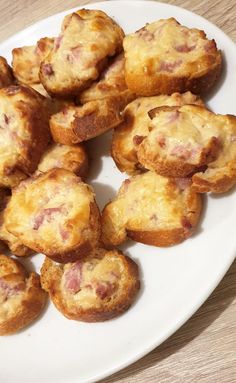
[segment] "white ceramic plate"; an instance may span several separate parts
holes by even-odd
[[[142,290],[136,304],[125,314],[114,320],[97,324],[88,324],[67,320],[50,304],[40,319],[31,326],[14,336],[2,337],[0,343],[0,381],[6,383],[83,383],[94,382],[130,364],[157,346],[173,333],[193,314],[209,295],[219,282],[234,259],[236,246],[235,236],[236,195],[232,192],[220,197],[208,196],[203,219],[197,234],[182,244],[168,249],[156,248],[130,242],[124,248],[130,256],[139,263],[142,273]],[[205,30],[209,38],[215,38],[219,47],[225,53],[226,69],[219,83],[218,90],[209,97],[209,105],[215,112],[236,114],[235,103],[236,78],[235,74],[236,62],[236,46],[223,32],[203,18],[177,7],[153,2],[116,1],[93,4],[86,7],[102,9],[117,20],[127,33],[135,31],[146,23],[161,18],[175,17],[180,22],[189,27],[194,27]],[[108,154],[110,135],[95,139],[91,144],[94,162],[90,180],[95,189],[100,207],[113,197],[125,176],[120,174]],[[11,50],[15,47],[35,43],[38,38],[45,36],[54,36],[58,33],[62,19],[68,12],[64,12],[41,21],[19,33],[0,45],[0,54],[7,57],[11,62]],[[40,254],[25,263],[38,270],[44,258]]]

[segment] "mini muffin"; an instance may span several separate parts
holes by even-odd
[[[124,181],[120,189],[116,198],[105,206],[102,215],[102,240],[105,246],[114,246],[123,243],[128,237],[138,242],[156,246],[164,247],[174,245],[179,243],[191,236],[199,220],[202,204],[200,195],[192,190],[191,183],[188,179],[169,179],[161,176],[151,171],[138,175]]]
[[[14,83],[14,78],[12,73],[12,69],[10,67],[7,63],[6,59],[4,57],[0,56],[0,88],[6,87]]]
[[[4,216],[6,207],[11,197],[10,196],[7,190],[6,189],[1,191],[0,212],[0,239],[4,244],[8,246],[12,254],[16,255],[17,256],[28,256],[32,254],[33,252],[32,250],[25,246],[23,244],[19,239],[19,238],[10,233],[6,228],[5,223],[5,218]]]
[[[159,94],[171,94],[174,92],[180,92],[191,91],[196,94],[205,93],[213,86],[220,74],[222,63],[222,57],[220,52],[217,48],[214,40],[208,40],[204,32],[197,29],[190,29],[178,23],[173,17],[169,19],[164,19],[148,24],[136,32],[126,36],[124,40],[125,62],[125,78],[129,89],[138,95],[145,96],[151,96]]]
[[[97,100],[86,103],[82,106],[66,107],[60,112],[51,116],[49,123],[52,136],[55,142],[67,145],[71,145],[85,141],[100,135],[120,124],[122,120],[121,111],[121,103],[117,97],[109,97],[105,99]]]
[[[45,58],[40,67],[40,79],[49,94],[62,97],[76,95],[82,90],[88,87],[92,81],[96,80],[104,68],[107,64],[107,59],[117,53],[121,52],[124,33],[120,27],[109,17],[103,11],[82,9],[65,17],[62,26],[61,34],[55,39],[53,51]]]
[[[12,54],[12,61],[13,71],[15,76],[18,81],[24,84],[34,84],[40,82],[39,77],[39,70],[41,61],[47,56],[52,49],[54,43],[54,39],[46,37],[40,39],[35,46],[25,46],[13,49]]]
[[[48,122],[48,111],[44,102],[44,98],[32,89],[22,86],[11,86],[0,90],[0,181],[0,186],[5,187],[13,187],[19,184],[20,181],[35,171],[39,162],[41,156],[48,144],[50,137]]]
[[[151,110],[149,114],[152,119],[149,125],[149,133],[145,136],[139,136],[139,140],[136,145],[137,155],[139,161],[143,167],[149,170],[155,171],[159,174],[168,177],[186,177],[204,167],[216,159],[221,150],[222,144],[219,135],[214,127],[214,114],[202,107],[193,105],[185,105],[181,107],[162,107]]]
[[[77,175],[83,178],[87,176],[88,170],[88,156],[84,146],[82,144],[70,146],[59,144],[52,144],[43,155],[40,162],[38,166],[38,172],[44,173],[54,168],[63,168],[69,170],[73,172]]]
[[[47,258],[45,260],[41,270],[41,282],[44,289],[49,292],[50,297],[57,308],[66,318],[82,321],[91,322],[104,321],[116,317],[128,309],[135,299],[140,287],[138,265],[128,257],[123,255],[120,251],[115,250],[111,251],[107,251],[103,249],[97,249],[88,256],[74,263],[69,263],[65,265],[59,265]]]
[[[20,263],[10,257],[1,254],[0,257],[0,335],[9,335],[18,331],[27,326],[39,316],[45,305],[47,298],[47,294],[41,287],[39,275],[33,272],[27,275],[26,271]]]
[[[113,97],[118,96],[122,102],[123,106],[124,107],[135,98],[135,95],[128,89],[125,81],[124,70],[124,66],[125,62],[123,53],[110,60],[109,65],[102,74],[97,82],[93,83],[91,87],[82,92],[79,96],[79,101],[84,104],[90,101],[103,99],[109,97]]]
[[[112,156],[116,164],[120,171],[124,172],[124,171],[131,175],[139,173],[143,168],[139,162],[137,156],[137,144],[141,142],[142,138],[147,135],[149,131],[148,128],[151,121],[150,117],[148,114],[149,111],[157,107],[168,106],[180,106],[186,104],[191,104],[204,105],[200,98],[188,92],[183,94],[175,93],[170,96],[163,95],[151,97],[140,97],[135,100],[126,106],[123,115],[124,120],[114,131],[112,142],[112,149],[111,147]]]
[[[92,188],[83,182],[73,173],[67,170],[66,169],[53,169],[39,176],[30,178],[24,181],[15,189],[5,211],[5,223],[7,230],[19,238],[22,243],[37,252],[42,252],[56,261],[64,263],[74,261],[87,254],[97,245],[100,237],[100,214],[94,198],[94,194]]]

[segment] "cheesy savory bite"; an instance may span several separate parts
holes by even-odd
[[[13,254],[20,257],[23,256],[27,256],[32,255],[33,251],[22,243],[19,239],[19,238],[15,236],[6,229],[5,220],[5,210],[8,203],[11,197],[7,189],[2,189],[0,192],[0,199],[1,197],[0,204],[0,240],[6,245],[7,245],[12,254]]]
[[[30,46],[25,46],[12,49],[12,65],[14,74],[16,79],[21,83],[30,85],[31,84],[36,84],[40,82],[39,77],[39,70],[41,61],[46,57],[53,48],[54,40],[53,38],[44,37],[39,40],[36,45]]]
[[[137,156],[139,161],[143,167],[149,170],[155,171],[159,174],[168,177],[186,177],[196,172],[215,160],[221,151],[222,145],[217,128],[214,124],[215,120],[213,114],[203,107],[192,105],[185,105],[181,107],[160,107],[149,111],[149,115],[152,120],[149,125],[149,133],[145,136],[139,136],[139,140],[136,145]]]
[[[18,331],[27,326],[39,316],[45,305],[47,298],[47,294],[41,287],[39,275],[33,272],[28,275],[23,266],[17,261],[5,255],[1,254],[0,257],[0,335],[9,335]]]
[[[40,162],[38,166],[38,173],[44,173],[54,168],[62,168],[73,172],[81,178],[85,178],[88,172],[88,156],[84,146],[81,144],[71,146],[59,144],[53,144],[49,146],[49,147],[43,155]]]
[[[14,78],[13,76],[11,67],[8,64],[5,58],[1,56],[0,57],[0,88],[6,87],[13,84],[14,82]]]
[[[92,84],[89,88],[83,91],[78,97],[79,101],[83,104],[91,101],[103,99],[109,97],[113,97],[118,96],[123,108],[136,97],[128,88],[125,81],[124,70],[125,61],[123,52],[117,56],[111,59],[106,69],[102,73],[98,80]]]
[[[159,94],[171,94],[174,92],[180,92],[191,91],[197,94],[201,93],[204,94],[212,87],[220,75],[222,63],[222,58],[221,53],[217,48],[215,41],[207,39],[205,32],[197,29],[190,29],[178,23],[173,17],[169,19],[162,19],[146,25],[135,33],[127,35],[124,39],[125,63],[125,78],[129,89],[138,95],[145,96],[151,96]]]
[[[96,249],[89,255],[74,263],[69,263],[65,265],[59,265],[47,258],[45,260],[41,270],[41,280],[42,286],[49,294],[56,308],[67,318],[82,321],[91,322],[104,321],[116,317],[128,309],[135,299],[140,287],[139,273],[137,264],[132,260],[117,250],[109,251],[102,249]]]
[[[204,105],[201,99],[190,92],[187,92],[182,94],[178,93],[174,93],[170,96],[164,95],[149,97],[140,97],[127,105],[123,113],[123,118],[124,120],[114,131],[112,142],[111,153],[116,164],[120,171],[133,175],[139,173],[143,168],[143,167],[138,160],[137,155],[137,146],[141,141],[143,137],[147,136],[151,119],[148,113],[151,110],[158,107],[167,106],[179,106],[189,104]]]
[[[191,182],[187,179],[170,179],[149,171],[133,177],[124,181],[120,189],[116,198],[105,206],[102,215],[102,242],[107,246],[115,246],[124,242],[128,237],[138,242],[156,246],[164,247],[174,245],[179,243],[191,236],[199,220],[202,204],[201,197],[191,188]]]
[[[0,179],[0,186],[5,187],[13,187],[19,184],[20,181],[35,171],[39,162],[41,156],[48,144],[50,137],[48,122],[49,115],[43,97],[32,89],[24,86],[17,86],[13,85],[0,90]]]
[[[61,34],[55,39],[53,49],[40,65],[40,79],[49,94],[62,97],[76,95],[82,90],[88,87],[92,81],[96,80],[104,68],[107,64],[107,59],[117,53],[121,52],[124,33],[122,29],[109,17],[104,12],[96,10],[88,10],[82,9],[65,17],[62,25]]]
[[[49,123],[52,136],[55,142],[67,145],[71,145],[85,141],[100,135],[120,124],[122,120],[121,111],[121,106],[122,104],[119,100],[119,96],[109,97],[104,99],[91,101],[81,106],[71,106],[65,107],[62,111],[51,116]]]
[[[36,177],[32,177],[24,181],[15,189],[5,211],[5,223],[7,230],[19,238],[24,245],[29,247],[37,252],[41,252],[55,260],[64,263],[76,260],[88,253],[97,246],[100,236],[100,214],[96,204],[92,188],[88,185],[82,182],[80,178],[73,173],[67,170],[57,168]]]

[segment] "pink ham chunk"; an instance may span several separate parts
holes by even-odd
[[[49,64],[43,64],[42,67],[42,71],[45,76],[50,76],[54,74],[54,72],[51,64],[47,63]]]
[[[108,281],[101,281],[97,282],[96,293],[101,300],[111,297],[115,289],[115,288],[114,284],[113,284]]]
[[[191,183],[191,179],[189,178],[175,178],[175,182],[177,186],[177,188],[178,186],[180,190],[186,190],[189,186],[190,188]]]
[[[25,282],[24,281],[16,282],[7,282],[4,278],[0,278],[0,293],[3,298],[3,301],[5,301],[11,297],[19,293],[24,290],[25,286]]]
[[[63,37],[64,36],[60,35],[59,36],[55,38],[54,43],[54,49],[55,51],[58,50],[59,46],[60,47]]]
[[[151,32],[149,31],[144,27],[142,28],[135,33],[137,33],[139,37],[148,42],[152,41],[153,39],[154,41],[155,35]]]
[[[63,206],[59,206],[61,207],[49,208],[43,209],[35,218],[34,220],[33,227],[34,230],[38,230],[43,223],[46,222],[51,222],[56,214],[61,213],[63,213],[65,209],[64,208]]]
[[[165,148],[166,146],[166,139],[163,135],[159,134],[157,137],[157,141],[158,145],[162,148]]]
[[[185,44],[177,45],[174,46],[174,49],[178,52],[183,53],[187,53],[192,51],[196,48],[196,44],[190,45],[189,46],[186,42]]]
[[[190,160],[194,156],[195,152],[191,147],[189,144],[185,145],[184,145],[178,144],[180,145],[177,145],[171,150],[170,155],[174,156],[186,161],[186,160]]]
[[[133,141],[134,145],[138,145],[142,143],[141,142],[145,139],[145,136],[136,135],[133,137]]]
[[[181,66],[181,65],[183,61],[180,59],[173,62],[163,61],[161,61],[160,64],[159,70],[162,71],[170,73],[172,73]]]
[[[82,275],[82,264],[80,261],[76,261],[71,268],[66,271],[64,275],[65,279],[65,287],[70,293],[74,294],[79,292],[81,287]]]

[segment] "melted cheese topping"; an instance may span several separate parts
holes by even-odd
[[[94,195],[89,186],[81,182],[74,174],[63,169],[55,169],[29,182],[21,185],[13,195],[7,207],[5,214],[5,220],[7,229],[14,234],[20,237],[23,243],[28,243],[28,239],[32,244],[42,242],[44,246],[54,251],[59,247],[61,251],[77,244],[86,237],[86,230],[89,226],[90,210],[90,205],[94,200]]]
[[[107,287],[110,289],[108,297],[114,299],[118,293],[120,286],[122,286],[123,281],[126,277],[124,267],[119,257],[105,255],[103,258],[91,258],[82,264],[80,284],[80,290],[76,293],[71,293],[65,288],[66,280],[65,281],[66,271],[70,270],[71,264],[64,265],[64,273],[60,285],[60,289],[67,305],[73,307],[73,306],[84,309],[100,307],[103,303],[104,298],[99,293],[98,289],[102,286]]]
[[[190,68],[194,67],[196,72],[198,73],[207,69],[210,63],[205,59],[210,55],[216,54],[217,50],[214,42],[207,39],[202,31],[195,29],[189,29],[177,23],[174,18],[160,20],[147,25],[143,28],[133,34],[127,35],[124,40],[124,47],[126,60],[126,66],[127,72],[131,71],[133,72],[137,71],[140,72],[140,67],[143,68],[143,74],[170,73],[174,73],[177,75],[182,75],[189,72]]]
[[[149,111],[157,107],[168,106],[180,106],[186,104],[197,104],[201,105],[202,101],[197,97],[189,92],[183,94],[175,93],[170,96],[164,95],[149,97],[140,97],[135,100],[128,105],[125,109],[124,114],[125,121],[115,131],[113,141],[114,145],[119,145],[119,150],[124,157],[134,160],[134,165],[138,160],[135,152],[134,137],[137,136],[146,136],[149,132],[148,128],[151,120],[148,114]],[[126,129],[127,124],[129,124],[128,116],[132,116],[132,125],[131,129]]]
[[[124,182],[118,194],[118,197],[112,203],[107,206],[109,217],[118,230],[124,227],[129,230],[144,230],[167,229],[182,227],[182,219],[186,212],[187,208],[185,200],[187,191],[183,192],[177,186],[171,185],[169,179],[151,172],[147,172],[141,175],[138,175]]]
[[[38,166],[38,170],[44,173],[54,168],[63,168],[69,170],[73,172],[78,172],[81,166],[83,166],[84,162],[86,159],[86,155],[85,151],[83,147],[78,145],[76,146],[70,146],[57,144],[53,144],[42,157],[40,162]]]
[[[72,86],[78,81],[86,81],[97,78],[99,74],[97,64],[107,56],[114,55],[118,46],[122,46],[123,32],[107,15],[100,11],[88,10],[81,10],[65,18],[61,35],[56,39],[52,53],[44,62],[42,67],[42,71],[48,87],[52,86],[61,88],[61,85]],[[47,75],[44,71],[48,64],[51,66],[52,74]]]

